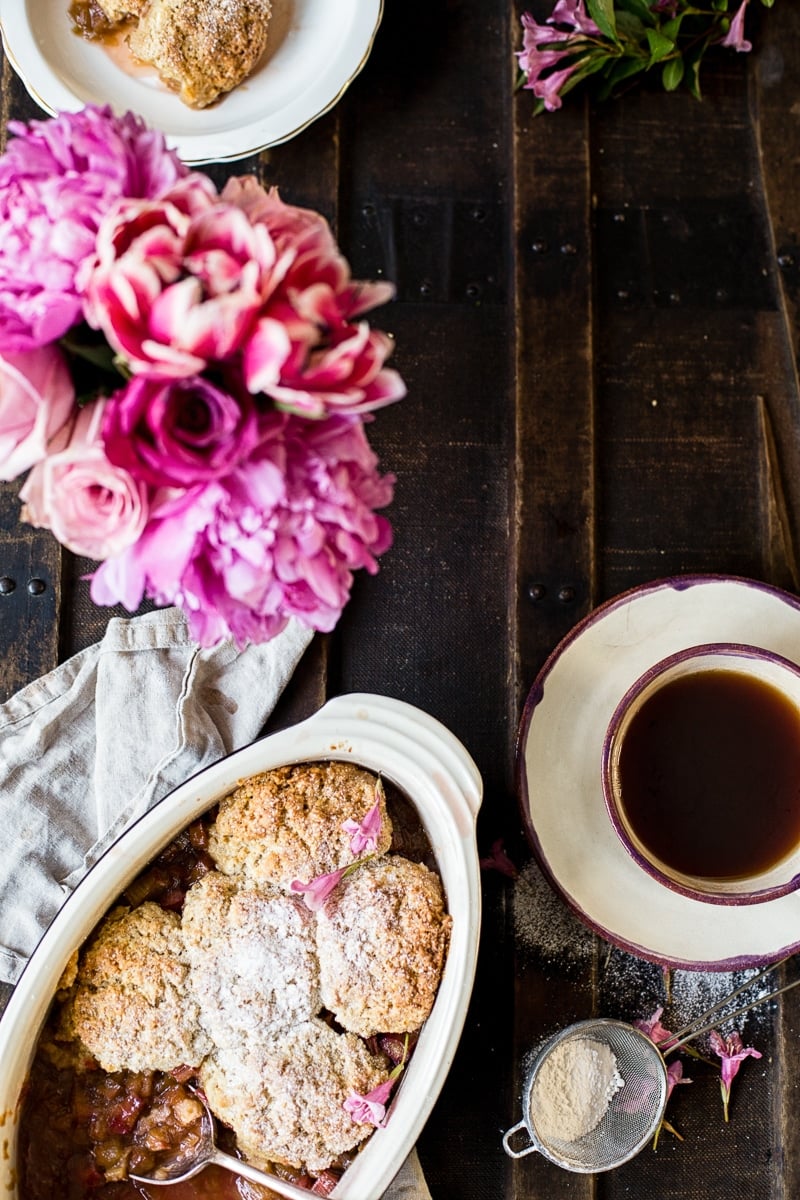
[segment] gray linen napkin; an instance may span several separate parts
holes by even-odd
[[[129,619],[111,618],[102,641],[80,652],[0,705],[0,826],[6,833],[0,861],[0,979],[14,984],[45,929],[85,873],[127,826],[190,775],[256,739],[313,635],[295,622],[273,641],[239,651],[230,643],[204,650],[191,640],[182,612],[172,607]],[[431,1200],[414,1151],[385,1194],[385,1200]]]

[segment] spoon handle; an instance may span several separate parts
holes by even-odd
[[[210,1161],[248,1180],[262,1185],[269,1188],[276,1194],[291,1200],[311,1200],[311,1194],[307,1189],[303,1189],[274,1175],[265,1172],[239,1159],[216,1148]]]

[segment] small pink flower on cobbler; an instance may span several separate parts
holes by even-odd
[[[75,398],[71,377],[63,357],[56,347],[50,346],[38,350],[0,356],[0,480],[12,480],[45,457],[49,442],[63,427],[75,410]]]
[[[0,352],[17,352],[41,347],[58,339],[81,318],[82,302],[76,278],[83,263],[94,254],[96,230],[102,218],[120,197],[155,197],[188,172],[174,152],[167,150],[163,136],[146,127],[142,120],[130,113],[117,117],[107,108],[88,106],[79,113],[65,113],[49,120],[9,123],[13,136],[0,159]]]
[[[372,1125],[376,1127],[384,1127],[386,1119],[386,1109],[395,1081],[391,1076],[383,1083],[364,1095],[354,1092],[350,1094],[344,1102],[343,1107],[356,1123]]]
[[[250,454],[258,439],[257,419],[252,399],[243,388],[237,388],[235,396],[202,376],[193,376],[176,380],[137,376],[112,396],[105,408],[102,435],[107,455],[111,462],[129,471],[134,477],[154,486],[186,487],[226,475]]]
[[[376,799],[374,804],[362,820],[358,822],[349,818],[343,822],[343,829],[351,835],[350,848],[353,855],[359,855],[365,852],[376,852],[382,829],[381,807],[383,798],[383,786],[379,778],[376,787]]]
[[[80,410],[69,433],[64,427],[58,446],[32,469],[19,495],[24,504],[23,516],[33,525],[50,529],[60,542],[75,553],[97,560],[116,556],[135,543],[143,531],[148,515],[147,489],[122,469],[114,466],[107,460],[100,435],[104,403],[99,401]]]
[[[731,1085],[743,1062],[747,1057],[762,1058],[761,1053],[751,1047],[744,1047],[740,1034],[736,1031],[724,1037],[717,1030],[712,1030],[709,1035],[709,1040],[712,1051],[721,1058],[721,1078],[720,1083],[724,1114],[724,1120],[728,1122]]]
[[[290,884],[290,891],[303,897],[304,902],[309,909],[316,912],[323,908],[326,901],[351,868],[345,867],[332,872],[322,874],[305,883],[300,880],[293,880]]]

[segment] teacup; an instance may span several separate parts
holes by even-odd
[[[700,901],[727,904],[764,902],[800,887],[800,666],[778,654],[750,645],[714,643],[690,647],[653,665],[627,690],[609,722],[602,749],[602,785],[607,810],[619,839],[638,865],[667,887]]]

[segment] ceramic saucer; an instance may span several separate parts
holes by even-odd
[[[800,892],[745,906],[724,906],[695,900],[668,889],[639,867],[617,838],[604,803],[601,780],[601,748],[608,721],[626,690],[652,663],[696,644],[729,641],[769,648],[800,664],[800,600],[783,591],[751,580],[724,576],[687,576],[658,581],[616,597],[589,614],[553,652],[530,691],[521,722],[517,753],[518,795],[528,836],[545,875],[573,912],[601,936],[625,950],[666,965],[696,970],[728,970],[770,962],[800,948]]]

